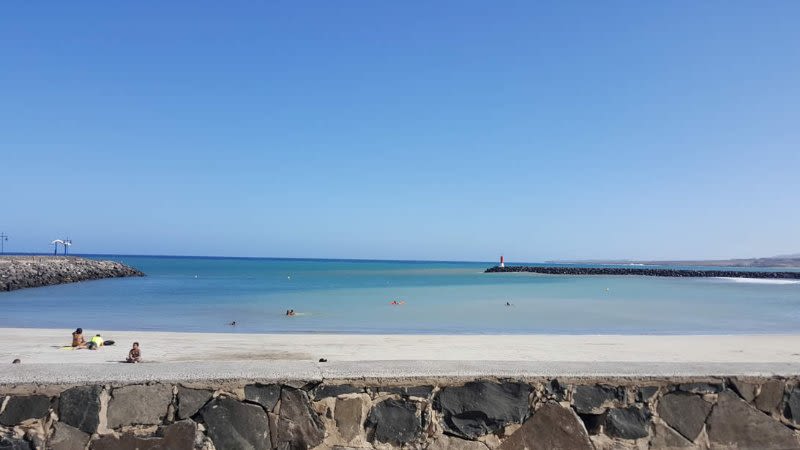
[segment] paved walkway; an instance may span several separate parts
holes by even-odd
[[[121,364],[5,364],[0,367],[0,385],[42,384],[135,383],[153,381],[176,382],[212,382],[243,380],[278,381],[297,380],[307,381],[369,379],[375,378],[401,382],[441,377],[452,378],[479,378],[483,377],[516,378],[558,377],[563,378],[607,378],[624,377],[643,378],[743,376],[787,376],[800,375],[800,363],[733,363],[593,362],[445,361],[376,361],[319,363],[304,361],[259,361]]]

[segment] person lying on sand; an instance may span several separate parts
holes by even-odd
[[[129,352],[126,362],[131,363],[137,363],[141,362],[141,354],[138,342],[134,342],[132,348]]]
[[[86,349],[87,348],[91,350],[96,350],[103,346],[104,342],[100,334],[96,334],[86,345]]]
[[[74,348],[86,348],[87,344],[83,336],[83,332],[82,328],[77,328],[75,332],[72,333],[72,342],[71,346]]]

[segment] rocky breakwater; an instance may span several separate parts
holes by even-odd
[[[143,272],[115,261],[94,260],[77,257],[40,256],[2,256],[0,260],[0,291],[9,291],[19,289],[107,278],[144,276]]]
[[[496,266],[485,270],[485,273],[523,272],[552,275],[629,275],[671,277],[717,277],[771,279],[800,279],[800,272],[778,271],[774,272],[756,271],[710,270],[679,269],[661,268],[630,268],[608,267],[540,266],[508,266],[504,267]]]

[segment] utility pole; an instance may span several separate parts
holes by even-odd
[[[3,254],[4,252],[4,242],[8,240],[8,237],[4,232],[0,232],[0,254]]]

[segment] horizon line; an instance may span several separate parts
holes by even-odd
[[[96,253],[77,253],[59,254],[55,255],[51,253],[37,252],[5,252],[2,256],[8,255],[11,256],[75,256],[79,257],[86,256],[139,257],[168,258],[187,258],[210,259],[265,259],[269,260],[326,261],[378,262],[404,262],[457,263],[483,263],[492,264],[492,261],[445,260],[409,259],[393,259],[347,258],[304,257],[259,256],[233,256],[211,255],[186,255],[164,254]],[[518,263],[533,263],[528,261]]]

